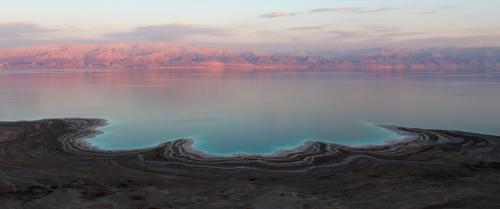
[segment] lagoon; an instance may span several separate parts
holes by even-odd
[[[489,134],[500,135],[500,74],[409,74],[405,75],[322,72],[194,71],[183,69],[169,70],[0,70],[0,121],[6,121],[69,117],[103,118],[108,120],[110,124],[99,129],[104,133],[88,141],[93,145],[103,149],[120,150],[150,147],[166,141],[182,138],[195,139],[194,148],[212,154],[220,155],[243,154],[270,154],[279,150],[292,148],[301,145],[307,140],[323,141],[353,146],[374,145],[401,138],[401,137],[376,125],[392,125],[436,129],[451,129]]]

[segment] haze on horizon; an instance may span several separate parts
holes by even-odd
[[[500,12],[500,1],[439,0],[383,0],[379,1],[365,0],[263,0],[245,1],[223,0],[201,1],[187,0],[183,1],[157,0],[142,1],[134,0],[84,0],[75,1],[53,0],[40,1],[32,0],[19,0],[17,1],[3,1],[0,10],[0,48],[8,48],[47,44],[69,44],[125,42],[167,42],[185,44],[195,44],[242,49],[260,49],[274,51],[281,51],[349,49],[380,47],[471,47],[500,46]]]

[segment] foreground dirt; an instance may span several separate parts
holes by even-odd
[[[90,148],[82,139],[98,133],[94,129],[107,123],[99,119],[50,119],[37,121],[0,122],[0,209],[40,209],[91,208],[98,209],[110,208],[139,209],[159,208],[220,209],[282,209],[401,208],[429,209],[442,208],[500,208],[500,137],[453,131],[416,129],[397,127],[385,127],[408,136],[407,138],[392,144],[362,148],[355,148],[319,142],[310,142],[297,149],[272,156],[238,156],[227,158],[208,156],[190,149],[190,140],[179,140],[166,143],[154,148],[121,152],[108,152]]]

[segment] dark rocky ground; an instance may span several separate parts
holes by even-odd
[[[392,208],[425,209],[450,208],[500,208],[500,137],[453,131],[429,130],[395,127],[385,127],[409,136],[404,140],[386,145],[361,148],[356,148],[318,142],[311,142],[298,149],[273,156],[245,156],[226,158],[207,156],[190,150],[190,140],[179,140],[148,149],[122,152],[106,152],[89,148],[80,138],[96,134],[95,127],[104,125],[106,121],[95,119],[51,119],[36,121],[14,122],[0,122],[0,209],[15,209],[19,208],[40,209],[88,208],[99,209],[112,208],[139,209],[159,208],[222,209],[331,209],[351,208],[388,209]]]

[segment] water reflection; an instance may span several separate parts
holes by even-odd
[[[241,153],[269,153],[281,148],[295,146],[307,139],[315,139],[350,145],[374,144],[398,137],[369,124],[391,124],[427,128],[456,129],[495,134],[500,134],[499,120],[500,116],[500,76],[495,74],[481,75],[447,75],[425,74],[404,75],[332,73],[264,72],[246,71],[205,73],[180,70],[99,70],[89,71],[60,70],[56,71],[3,71],[0,75],[0,120],[21,120],[60,117],[96,117],[109,119],[113,125],[103,128],[105,134],[90,142],[103,148],[120,149],[147,147],[171,139],[188,137],[196,139],[195,148],[218,154]]]

